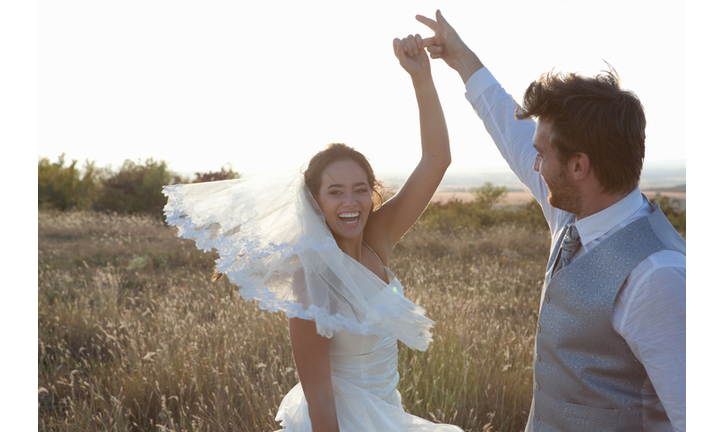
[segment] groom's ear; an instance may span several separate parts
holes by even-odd
[[[590,161],[590,159],[587,154],[579,152],[577,153],[568,161],[567,166],[572,179],[579,181],[584,180],[593,173]]]

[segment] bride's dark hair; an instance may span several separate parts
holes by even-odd
[[[374,172],[367,158],[361,153],[348,145],[341,143],[333,143],[327,145],[324,150],[320,151],[311,158],[307,168],[304,172],[304,180],[307,187],[315,198],[319,193],[322,180],[322,176],[327,166],[335,162],[343,160],[351,160],[359,165],[366,172],[368,182],[372,190],[373,204],[373,210],[378,208],[383,202],[382,192],[383,188],[382,183],[376,179]]]

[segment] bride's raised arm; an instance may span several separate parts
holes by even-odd
[[[421,35],[410,36],[406,38],[393,40],[394,52],[402,67],[410,74],[415,91],[419,110],[422,156],[417,166],[397,194],[371,215],[365,234],[365,239],[370,243],[374,243],[385,256],[383,260],[387,261],[392,248],[412,226],[423,212],[435,193],[451,161],[451,157],[448,133],[443,111],[432,77],[429,58],[423,47]]]

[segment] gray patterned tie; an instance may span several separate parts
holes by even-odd
[[[569,264],[572,257],[580,244],[580,237],[575,224],[569,225],[560,249],[560,256],[557,264],[554,270],[554,274],[561,269]]]

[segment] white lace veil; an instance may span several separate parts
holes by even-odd
[[[425,310],[408,299],[338,247],[315,200],[304,183],[302,174],[297,170],[291,174],[258,176],[234,180],[165,186],[163,192],[169,198],[164,210],[168,224],[178,227],[180,237],[195,240],[198,249],[218,252],[217,271],[226,275],[232,283],[240,287],[240,295],[247,300],[257,300],[260,308],[271,312],[282,311],[290,318],[295,317],[315,321],[318,334],[331,338],[335,331],[344,330],[354,334],[373,334],[381,337],[392,336],[414,349],[425,350],[431,340],[432,321],[425,316]]]

